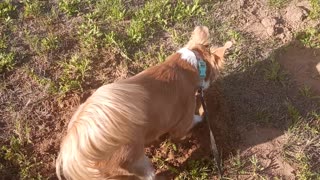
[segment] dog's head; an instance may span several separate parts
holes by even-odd
[[[210,38],[209,29],[205,26],[197,26],[194,30],[189,41],[185,46],[187,48],[196,52],[206,63],[207,67],[205,80],[208,85],[215,80],[216,80],[220,73],[219,73],[222,68],[223,68],[224,60],[224,55],[227,49],[231,47],[233,42],[227,41],[223,47],[210,47],[209,38]]]

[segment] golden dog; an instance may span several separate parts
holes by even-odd
[[[195,92],[201,87],[205,89],[216,79],[223,64],[223,57],[226,50],[233,43],[227,42],[224,47],[216,48],[209,48],[209,29],[204,26],[196,26],[188,43],[181,49],[169,56],[164,63],[147,69],[133,77],[100,87],[77,110],[69,123],[67,135],[63,138],[59,155],[56,164],[57,175],[61,180],[61,170],[66,179],[84,180],[93,179],[155,179],[154,170],[149,160],[144,154],[144,146],[153,141],[163,134],[168,133],[173,137],[178,138],[184,137],[191,128],[203,118],[194,114],[196,105]]]

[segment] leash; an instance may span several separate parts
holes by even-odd
[[[206,103],[204,97],[204,93],[203,88],[200,88],[198,91],[198,92],[200,95],[201,103],[203,107],[204,113],[204,119],[207,121],[210,133],[210,138],[211,148],[214,158],[215,162],[217,166],[220,179],[222,178],[223,172],[221,166],[221,160],[216,143],[216,142],[213,135],[210,123],[208,117],[208,115]]]

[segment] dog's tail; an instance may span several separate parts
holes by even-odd
[[[145,112],[142,111],[146,100],[146,93],[142,87],[137,85],[121,83],[115,83],[101,87],[82,105],[79,108],[72,118],[68,128],[67,134],[61,144],[60,151],[56,163],[56,172],[59,179],[61,180],[61,169],[65,179],[105,179],[107,165],[110,160],[122,146],[142,139],[140,132],[142,132],[143,123],[145,123]]]

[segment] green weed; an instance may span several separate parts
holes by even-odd
[[[280,64],[274,59],[272,59],[269,68],[265,69],[265,77],[267,80],[283,83],[283,80],[284,82],[286,76],[284,75],[287,75],[283,72],[282,72]]]
[[[293,124],[297,122],[298,122],[301,117],[300,113],[290,102],[286,102],[288,114],[289,116],[292,120]]]
[[[233,154],[230,158],[230,160],[231,168],[235,171],[236,171],[237,174],[243,174],[247,171],[244,170],[245,168],[246,163],[242,158],[240,154],[240,151],[238,150],[236,155],[234,157]]]
[[[164,148],[168,150],[166,151],[171,151],[171,150],[175,152],[177,151],[177,147],[173,142],[168,139],[166,140],[162,143],[162,146],[166,147]]]
[[[287,2],[288,4],[289,0],[269,0],[268,3],[270,7],[279,8],[281,8],[285,6]]]
[[[0,52],[0,73],[4,72],[4,70],[11,70],[15,64],[15,53],[11,52],[8,53],[4,52]]]
[[[59,91],[62,95],[72,90],[81,89],[82,89],[81,84],[84,79],[86,75],[85,73],[90,69],[90,61],[86,58],[82,57],[78,54],[74,54],[71,58],[70,60],[60,63],[60,65],[63,70],[63,71],[59,79]]]
[[[59,38],[53,34],[51,33],[49,33],[47,37],[41,39],[41,46],[40,48],[42,52],[49,52],[58,48],[59,40]]]
[[[271,116],[272,118],[271,114],[263,110],[262,111],[258,111],[256,114],[258,122],[262,123],[266,124],[264,123],[269,123],[271,120]]]
[[[16,120],[14,130],[15,135],[12,135],[10,139],[9,145],[3,145],[0,150],[0,157],[2,169],[0,167],[0,173],[5,177],[9,178],[18,174],[19,179],[42,179],[42,177],[37,171],[41,162],[38,162],[34,156],[29,156],[27,150],[26,146],[32,143],[30,139],[30,133],[31,129],[28,124],[21,120]]]
[[[16,9],[17,8],[13,5],[11,0],[6,0],[2,2],[0,2],[0,20],[7,19],[12,17],[14,12]]]
[[[317,163],[319,158],[320,151],[320,121],[319,114],[315,113],[311,113],[311,117],[310,120],[302,119],[294,124],[289,130],[286,135],[287,135],[287,140],[283,147],[283,155],[285,160],[297,167],[297,173],[296,175],[298,179],[320,179],[320,169]]]
[[[168,25],[183,21],[187,22],[191,17],[195,17],[203,14],[203,10],[199,4],[199,0],[194,0],[192,5],[187,4],[180,0],[176,1],[175,4],[167,0],[163,1],[152,0],[147,2],[146,3],[143,8],[134,13],[134,17],[132,19],[129,27],[126,32],[131,42],[136,43],[140,43],[144,42],[147,38],[151,36],[157,31],[166,29]]]
[[[122,0],[116,0],[110,1],[100,0],[96,2],[95,14],[101,18],[104,19],[115,21],[119,21],[124,19],[126,12],[126,10],[123,4],[122,5]]]
[[[33,18],[37,17],[42,13],[43,3],[39,0],[24,0],[24,16],[27,17],[33,17]]]
[[[47,53],[57,49],[59,46],[59,40],[58,36],[57,36],[52,33],[48,33],[46,37],[40,37],[36,35],[31,35],[30,32],[26,31],[25,34],[25,38],[27,42],[31,49],[39,55],[42,55],[43,53]]]
[[[80,12],[80,8],[81,0],[60,0],[58,6],[59,4],[59,9],[63,12],[67,14],[68,16],[72,16],[76,15]]]
[[[47,91],[53,94],[58,92],[57,88],[55,84],[50,78],[42,77],[35,73],[33,69],[26,69],[27,74],[36,82],[41,86]]]
[[[308,98],[312,97],[311,87],[304,85],[306,86],[304,86],[301,88],[299,88],[299,93],[303,96]]]
[[[309,48],[319,48],[320,46],[320,31],[318,29],[314,28],[309,28],[303,32],[298,33],[297,35],[297,39],[305,46]]]
[[[176,45],[180,45],[186,43],[187,41],[187,36],[185,36],[182,34],[183,33],[179,31],[175,28],[168,28],[168,32],[169,32],[173,41]]]
[[[82,46],[83,50],[87,51],[94,50],[100,47],[101,45],[103,34],[100,29],[96,22],[92,19],[90,18],[86,18],[86,21],[82,23],[79,27],[77,32]]]
[[[104,46],[107,48],[112,49],[114,50],[116,54],[120,54],[121,56],[127,60],[132,61],[131,58],[128,57],[127,51],[127,47],[125,46],[125,42],[120,38],[118,34],[117,34],[113,31],[109,32],[111,33],[106,34],[103,40]]]
[[[4,50],[8,48],[8,40],[7,42],[8,37],[4,35],[3,34],[0,38],[0,50]]]
[[[260,177],[262,176],[258,175],[260,174],[258,173],[264,169],[261,165],[256,155],[254,155],[250,157],[249,161],[251,162],[252,170],[252,177],[257,177],[255,178]]]
[[[241,42],[243,39],[242,35],[237,31],[231,29],[231,31],[230,29],[227,33],[228,35],[228,39],[231,39],[238,43],[242,43]]]
[[[165,169],[169,170],[171,173],[178,174],[179,171],[173,166],[169,165],[169,163],[167,163],[167,161],[157,157],[153,157],[152,161],[155,163],[158,168]]]
[[[167,52],[166,54],[165,49],[163,45],[161,45],[158,52],[157,53],[158,62],[160,63],[164,62],[167,56]]]
[[[42,177],[39,173],[35,172],[35,168],[40,164],[42,163],[37,162],[35,158],[33,157],[29,157],[25,151],[23,150],[25,149],[23,143],[17,138],[13,136],[12,135],[10,142],[10,146],[5,145],[1,147],[0,159],[4,159],[5,164],[2,165],[5,166],[7,170],[3,169],[1,174],[5,177],[7,176],[8,178],[13,176],[14,175],[19,174],[20,179],[42,179]]]
[[[310,17],[313,19],[315,19],[320,18],[320,1],[318,0],[310,0],[310,1],[312,8],[310,13]]]
[[[216,173],[216,168],[213,162],[206,159],[201,159],[203,160],[194,160],[188,161],[187,168],[178,175],[175,179],[176,180],[188,179],[201,180],[205,180],[210,179],[210,175],[212,175],[215,171]]]

